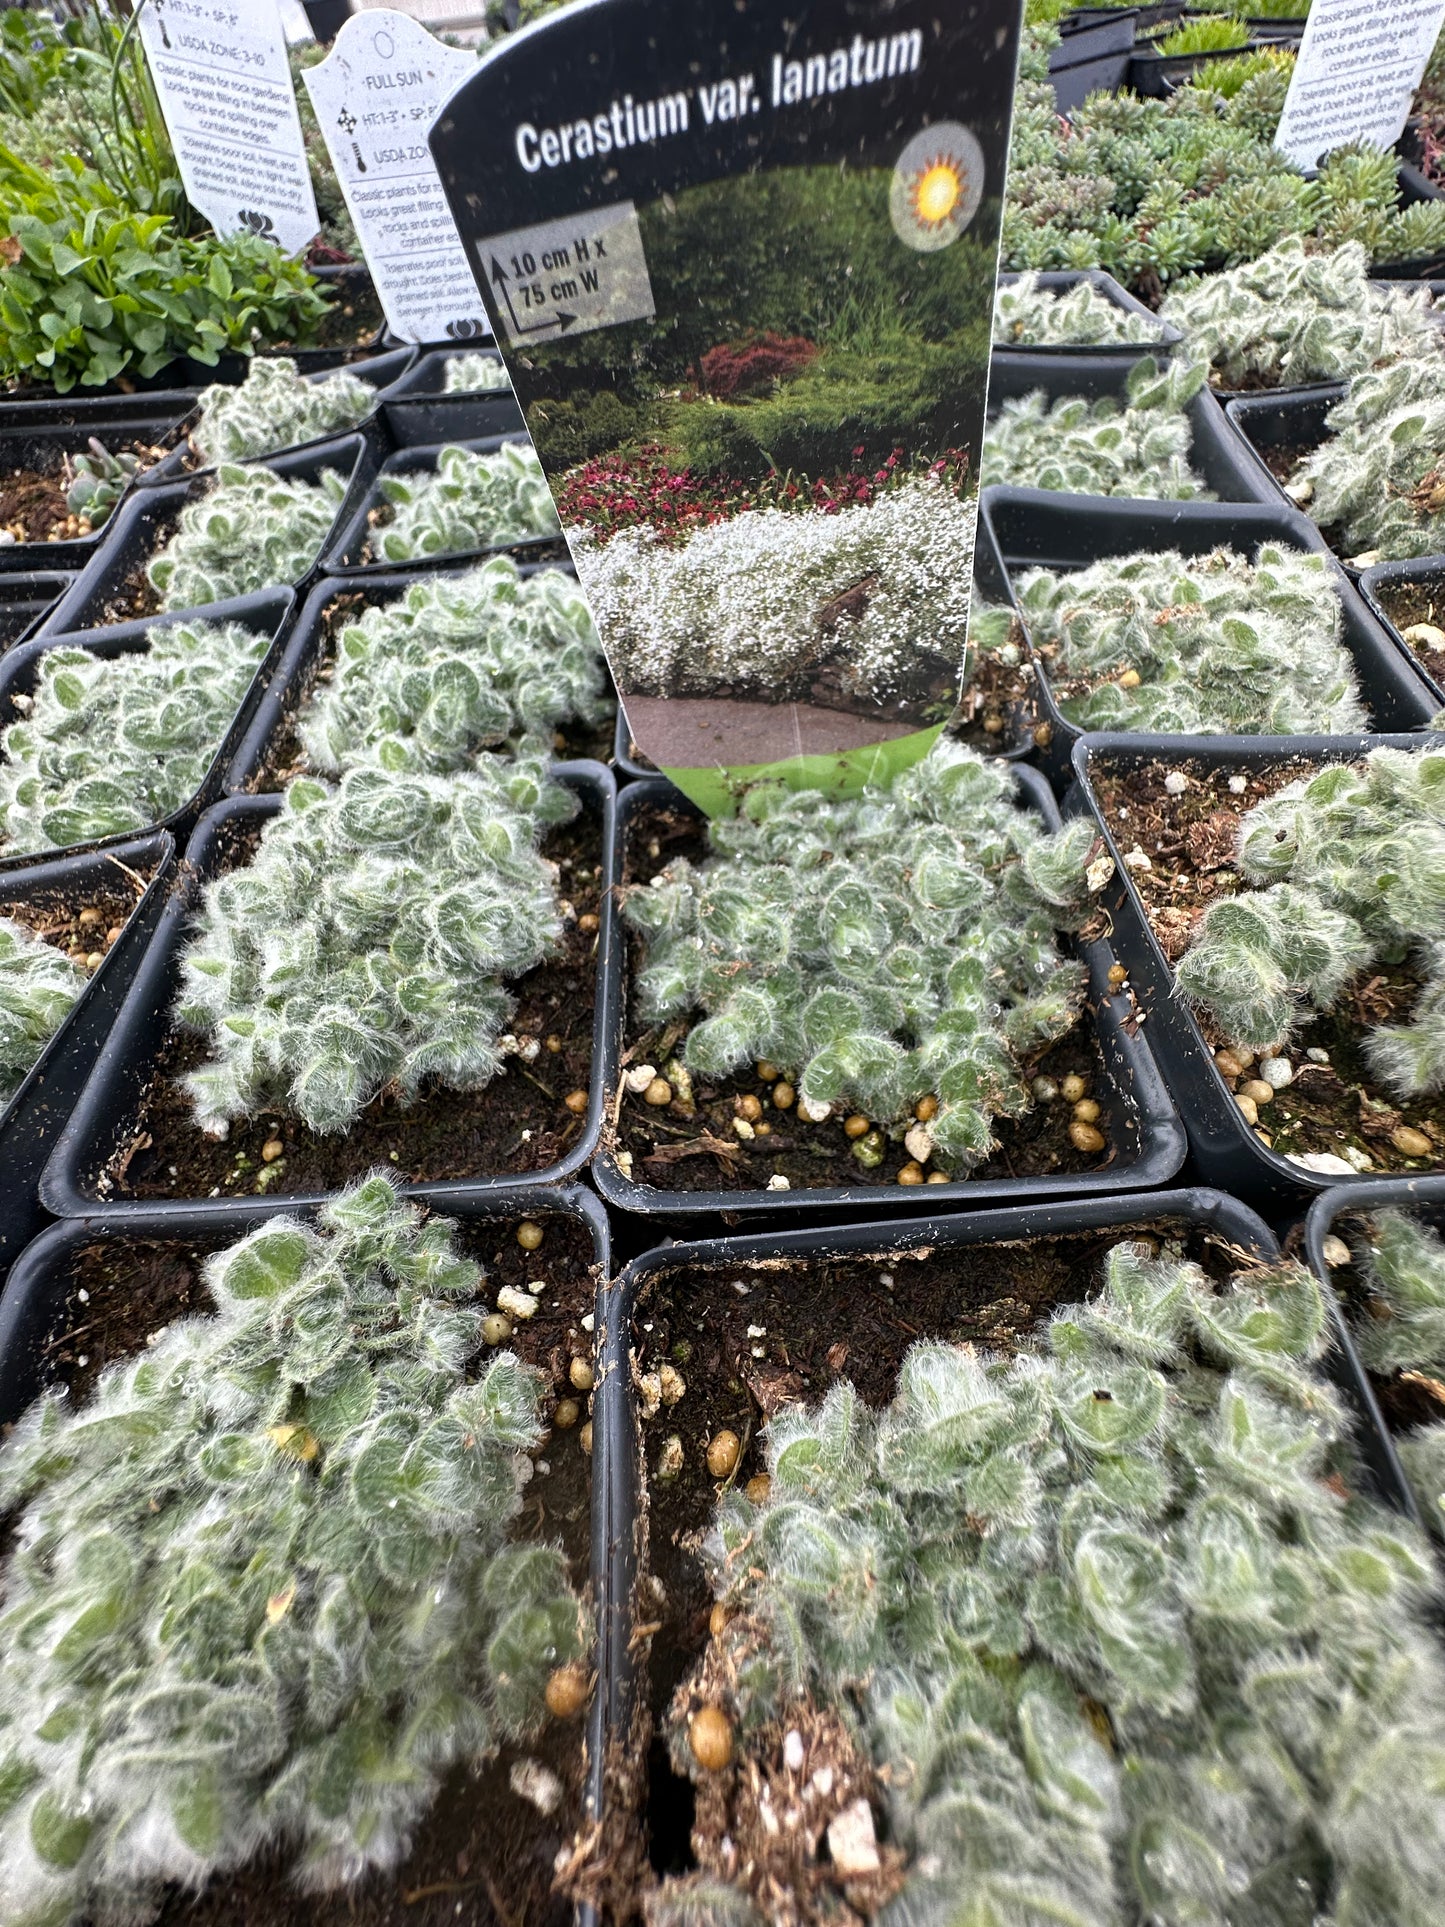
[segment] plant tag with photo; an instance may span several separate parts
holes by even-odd
[[[281,15],[273,0],[233,0],[233,4],[206,4],[204,0],[149,0],[137,11],[138,28],[188,198],[220,235],[246,230],[273,241],[289,254],[299,254],[317,234],[319,221],[289,67]]]
[[[475,52],[443,46],[419,22],[388,8],[353,14],[344,24],[327,58],[302,75],[391,331],[405,341],[464,340],[491,332],[427,142],[428,130],[450,94],[477,68]]]
[[[715,0],[662,15],[652,0],[593,0],[509,37],[446,104],[430,135],[438,170],[549,482],[640,752],[712,814],[765,772],[797,785],[849,790],[924,756],[954,708],[963,670],[1000,215],[1017,54],[1020,0],[986,0],[942,11],[920,0],[815,0],[783,15],[762,0]]]

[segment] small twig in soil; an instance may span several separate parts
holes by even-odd
[[[554,1091],[528,1069],[519,1059],[516,1066],[523,1076],[547,1096],[553,1104],[558,1102]]]
[[[112,853],[107,853],[107,860],[126,875],[139,891],[143,894],[147,886],[146,880]]]
[[[519,1927],[516,1919],[504,1905],[490,1874],[485,1872],[471,1879],[433,1882],[417,1888],[402,1890],[403,1904],[411,1905],[440,1896],[465,1892],[480,1886],[486,1886],[488,1898],[502,1927]]]
[[[669,1164],[688,1157],[711,1154],[727,1160],[736,1160],[744,1155],[742,1147],[705,1131],[700,1137],[682,1144],[662,1147],[647,1156],[643,1162]]]

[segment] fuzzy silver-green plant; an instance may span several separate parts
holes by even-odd
[[[1355,1247],[1367,1300],[1366,1314],[1352,1320],[1356,1345],[1365,1364],[1383,1376],[1411,1370],[1438,1384],[1445,1375],[1445,1242],[1437,1231],[1403,1211],[1388,1209],[1375,1213],[1370,1235]],[[1435,1531],[1445,1534],[1445,1420],[1412,1428],[1396,1439],[1397,1451],[1425,1519]]]
[[[0,1622],[0,1915],[7,1927],[151,1916],[167,1882],[194,1888],[269,1849],[284,1851],[301,1886],[329,1889],[400,1861],[450,1767],[478,1762],[541,1726],[547,1672],[583,1651],[581,1612],[558,1549],[509,1542],[531,1450],[541,1441],[540,1377],[504,1351],[478,1368],[484,1272],[456,1249],[452,1222],[423,1217],[377,1174],[322,1208],[316,1225],[275,1218],[204,1264],[214,1314],[175,1321],[135,1357],[110,1365],[80,1409],[50,1392],[21,1421],[0,1457],[0,1496],[14,1524]]]
[[[650,887],[628,891],[622,913],[646,941],[647,960],[635,983],[639,1009],[647,1022],[695,1015],[682,1056],[691,1070],[721,1077],[758,1058],[770,1059],[796,1084],[807,1116],[844,1104],[886,1125],[900,1123],[924,1094],[936,1095],[940,1108],[926,1129],[940,1164],[967,1170],[992,1149],[992,1119],[1020,1115],[1032,1106],[1023,1061],[1068,1031],[1081,1007],[1083,966],[1061,954],[1056,934],[1085,896],[1084,861],[1092,838],[1079,822],[1052,836],[1015,804],[1008,771],[947,740],[890,784],[845,800],[764,783],[746,793],[738,817],[709,823],[710,858],[699,867],[677,858]]]
[[[374,386],[342,368],[315,381],[302,377],[293,361],[285,357],[254,357],[243,382],[234,385],[214,384],[201,391],[198,402],[200,419],[189,435],[193,447],[207,464],[264,456],[355,426],[369,414],[377,398]]]
[[[995,346],[1092,346],[1158,342],[1161,330],[1151,317],[1118,306],[1084,280],[1064,292],[1039,287],[1036,271],[1021,274],[1011,285],[999,285],[995,297],[992,334]]]
[[[734,1488],[724,1495],[704,1554],[728,1616],[697,1690],[720,1680],[742,1747],[791,1785],[759,1732],[806,1700],[841,1715],[876,1772],[890,1842],[906,1856],[902,1889],[873,1917],[891,1927],[1317,1927],[1323,1922],[1430,1927],[1445,1911],[1445,1666],[1427,1614],[1439,1590],[1427,1547],[1409,1526],[1360,1494],[1347,1410],[1316,1368],[1329,1334],[1318,1284],[1297,1264],[1243,1273],[1216,1288],[1197,1265],[1123,1244],[1109,1252],[1097,1296],[1057,1312],[1040,1340],[1010,1359],[927,1340],[907,1353],[892,1403],[874,1414],[845,1379],[816,1408],[784,1407],[766,1427],[771,1493],[758,1505]],[[686,1733],[693,1689],[685,1682],[667,1724],[674,1767],[697,1776]],[[826,1894],[831,1869],[802,1865]]]
[[[41,656],[36,691],[23,702],[27,713],[0,737],[0,839],[9,854],[48,851],[150,826],[186,803],[199,787],[270,645],[270,636],[231,622],[181,621],[150,628],[145,652],[106,659],[84,649],[56,649]]]
[[[347,479],[336,470],[323,469],[315,482],[285,478],[262,466],[223,465],[218,468],[212,489],[182,510],[178,529],[166,547],[147,564],[147,576],[166,610],[186,609],[300,580],[309,572],[329,534],[346,493]]]
[[[1228,547],[1190,558],[1175,551],[1144,552],[1104,560],[1076,573],[1029,572],[1017,583],[1018,604],[1035,650],[1041,652],[1059,709],[1079,729],[1192,734],[1219,732],[1241,734],[1349,733],[1369,727],[1344,635],[1343,609],[1324,557],[1269,543],[1261,546],[1252,562]]]
[[[87,973],[67,956],[10,918],[0,918],[0,1107],[8,1104],[87,984]]]
[[[495,392],[509,389],[511,384],[504,364],[497,355],[472,351],[448,357],[444,365],[443,392],[447,394]]]
[[[1400,559],[1437,552],[1445,542],[1445,354],[1437,349],[1355,377],[1348,395],[1326,416],[1327,438],[1297,465],[1286,492],[1335,538],[1343,553],[1363,566],[1375,561]]]
[[[1180,285],[1164,300],[1159,313],[1185,333],[1192,352],[1206,356],[1216,379],[1226,387],[1262,387],[1347,379],[1376,365],[1410,356],[1440,356],[1440,334],[1427,289],[1371,282],[1367,250],[1353,241],[1326,253],[1308,253],[1299,237],[1293,235],[1253,262]]]
[[[392,519],[371,534],[373,552],[380,561],[408,561],[442,554],[467,552],[558,532],[561,526],[536,451],[529,443],[510,442],[487,454],[449,445],[438,452],[435,470],[380,477],[382,497],[392,506]]]
[[[392,769],[413,768],[437,774],[469,766],[477,750],[522,738],[550,738],[557,726],[577,718],[595,724],[611,712],[603,659],[586,600],[574,578],[549,568],[524,578],[510,558],[498,557],[467,573],[423,576],[396,601],[367,609],[339,631],[333,675],[321,685],[298,719],[298,732],[312,767],[327,774],[370,760]]]
[[[1242,821],[1236,864],[1249,889],[1210,902],[1174,972],[1181,992],[1208,1008],[1229,1040],[1260,1050],[1276,1046],[1304,1019],[1331,1006],[1358,970],[1378,961],[1412,958],[1422,982],[1409,1022],[1374,1026],[1364,1044],[1373,1075],[1402,1098],[1445,1089],[1445,750],[1381,748],[1358,764],[1334,763],[1284,787],[1252,809]]]
[[[1130,370],[1124,406],[1108,395],[1092,402],[1081,396],[1062,396],[1051,402],[1042,390],[1006,400],[985,429],[980,482],[1093,494],[1144,498],[1210,500],[1215,498],[1189,464],[1193,430],[1185,408],[1204,385],[1208,364],[1173,361],[1162,366],[1147,358]]]
[[[429,1078],[455,1089],[482,1089],[504,1063],[498,1040],[515,1004],[504,983],[542,961],[561,934],[555,868],[538,853],[543,830],[576,810],[570,793],[546,779],[541,764],[482,756],[466,771],[439,777],[364,766],[347,770],[336,787],[312,778],[292,782],[252,861],[208,885],[196,933],[183,952],[178,1022],[207,1036],[211,1059],[183,1080],[202,1129],[224,1136],[231,1119],[281,1104],[316,1132],[343,1132],[384,1085],[410,1100]]]

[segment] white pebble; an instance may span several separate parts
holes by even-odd
[[[812,1784],[820,1796],[826,1798],[831,1794],[834,1783],[834,1770],[829,1766],[822,1766],[814,1771],[811,1777]]]
[[[1284,1089],[1292,1083],[1294,1076],[1293,1068],[1288,1059],[1280,1056],[1265,1057],[1258,1066],[1258,1076],[1275,1090]]]
[[[536,1759],[530,1758],[514,1762],[510,1770],[509,1783],[513,1792],[530,1803],[546,1818],[555,1812],[562,1802],[564,1791],[561,1781],[555,1773]]]
[[[1228,790],[1235,795],[1244,794],[1247,788],[1247,779],[1243,774],[1237,773],[1228,778]]]
[[[77,1363],[78,1367],[83,1368],[87,1366],[89,1362],[88,1354],[80,1354],[77,1358]]]
[[[1351,1176],[1355,1174],[1354,1167],[1343,1158],[1330,1153],[1288,1153],[1289,1161],[1320,1175],[1336,1175]]]
[[[822,1123],[832,1114],[832,1105],[828,1103],[819,1103],[801,1095],[798,1098],[796,1107],[799,1114],[805,1121],[812,1123]]]
[[[1305,1055],[1313,1064],[1328,1065],[1330,1060],[1329,1052],[1318,1046],[1307,1048]]]
[[[631,1068],[623,1073],[623,1082],[628,1091],[634,1094],[641,1094],[647,1089],[657,1074],[655,1066],[648,1064],[644,1064]]]
[[[805,1760],[805,1749],[801,1734],[795,1729],[790,1729],[784,1739],[784,1761],[788,1770],[795,1773],[801,1771]]]
[[[909,1155],[921,1164],[928,1162],[933,1150],[933,1141],[932,1134],[925,1123],[920,1122],[914,1124],[905,1135],[904,1143]]]
[[[867,1799],[860,1797],[834,1817],[827,1830],[827,1839],[834,1872],[845,1879],[878,1871],[880,1866],[873,1815]]]
[[[1165,775],[1164,782],[1164,787],[1167,793],[1173,796],[1183,795],[1188,786],[1188,779],[1182,771],[1172,770]]]
[[[595,1329],[595,1314],[589,1312],[583,1316],[580,1322],[582,1330],[591,1335]]]
[[[1152,870],[1152,862],[1146,852],[1136,844],[1134,848],[1125,854],[1123,860],[1126,867],[1130,869],[1147,872]]]
[[[90,1298],[89,1291],[81,1287],[76,1294],[80,1303],[88,1303]]]
[[[498,1293],[496,1309],[524,1321],[533,1318],[540,1302],[536,1296],[505,1284]]]
[[[1345,1241],[1335,1234],[1331,1234],[1322,1241],[1322,1254],[1327,1265],[1334,1269],[1350,1263],[1351,1253]]]
[[[1106,854],[1101,854],[1088,865],[1085,872],[1087,889],[1091,893],[1096,893],[1104,888],[1114,874],[1113,860]]]
[[[781,1174],[774,1174],[768,1181],[766,1189],[772,1192],[789,1191],[790,1183],[787,1177]]]
[[[1374,1168],[1374,1161],[1363,1149],[1352,1146],[1346,1146],[1343,1156],[1355,1172],[1364,1172]]]

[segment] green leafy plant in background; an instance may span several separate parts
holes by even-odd
[[[145,653],[106,659],[85,649],[55,649],[42,655],[34,695],[26,699],[24,719],[9,726],[0,740],[0,837],[8,854],[45,852],[153,825],[195,795],[271,643],[238,623],[180,622],[150,628]]]
[[[1089,346],[1157,342],[1161,331],[1150,317],[1118,306],[1090,284],[1082,281],[1066,292],[1039,287],[1037,273],[1029,272],[996,291],[992,337],[996,346]]]
[[[312,768],[329,775],[363,762],[440,774],[470,766],[479,749],[523,743],[546,755],[558,725],[578,719],[595,724],[612,712],[602,654],[586,599],[574,578],[550,568],[523,578],[510,558],[497,557],[471,572],[422,578],[395,601],[366,609],[339,631],[333,674],[317,690],[298,718],[298,732]]]
[[[940,1162],[964,1171],[989,1154],[994,1117],[1020,1115],[1032,1106],[1024,1063],[1069,1030],[1081,1005],[1083,967],[1062,955],[1055,936],[1085,897],[1084,862],[1092,837],[1079,822],[1052,837],[1015,805],[1009,772],[944,740],[920,763],[883,787],[846,800],[762,783],[745,793],[738,817],[709,823],[710,857],[700,866],[674,859],[651,886],[626,892],[622,914],[647,944],[635,991],[646,1022],[696,1015],[681,1056],[692,1071],[715,1078],[763,1057],[778,1065],[816,1116],[843,1104],[888,1125],[902,1123],[921,1096],[936,1095],[940,1109],[926,1128]]]
[[[314,482],[281,477],[264,467],[219,466],[213,488],[183,509],[175,536],[147,566],[148,577],[167,610],[189,608],[281,584],[296,583],[309,571],[332,527],[347,489],[346,477],[325,467]]]
[[[1050,402],[1043,389],[1005,401],[986,427],[981,469],[981,483],[1147,498],[1210,500],[1214,497],[1189,464],[1193,430],[1185,408],[1204,385],[1208,364],[1183,360],[1159,364],[1145,358],[1130,371],[1124,405],[1109,395],[1092,402],[1081,396],[1062,396]]]
[[[1249,889],[1210,902],[1175,970],[1180,991],[1209,1010],[1228,1039],[1259,1051],[1279,1045],[1309,1015],[1330,1008],[1358,971],[1375,962],[1410,958],[1422,981],[1409,1023],[1375,1025],[1364,1042],[1371,1073],[1402,1098],[1445,1089],[1445,751],[1382,748],[1358,763],[1335,763],[1286,786],[1248,812],[1241,825],[1236,867]]]
[[[43,1050],[76,1001],[88,980],[84,970],[59,950],[44,942],[15,920],[0,917],[0,1105],[7,1105]]]
[[[1445,354],[1428,350],[1415,358],[1355,376],[1347,396],[1326,415],[1327,437],[1297,464],[1286,490],[1335,541],[1341,552],[1364,567],[1368,563],[1436,553],[1445,541]]]
[[[1042,656],[1061,712],[1081,730],[1254,734],[1347,733],[1368,729],[1369,721],[1345,642],[1343,609],[1325,557],[1265,543],[1251,561],[1227,547],[1196,558],[1173,551],[1144,552],[1104,560],[1078,572],[1031,571],[1019,580],[1016,597],[1034,649]]]
[[[253,361],[242,384],[213,384],[202,391],[198,400],[200,418],[189,438],[206,463],[215,463],[263,456],[355,426],[369,414],[377,400],[374,386],[342,368],[314,382],[301,376],[293,360],[280,356]]]
[[[399,1862],[451,1765],[478,1761],[541,1726],[547,1673],[582,1652],[581,1611],[557,1549],[509,1542],[530,1452],[542,1438],[539,1376],[502,1351],[475,1374],[484,1272],[459,1253],[450,1221],[427,1221],[379,1174],[321,1208],[316,1226],[280,1217],[207,1260],[203,1276],[215,1313],[175,1321],[135,1357],[110,1366],[80,1409],[49,1393],[22,1419],[0,1457],[0,1494],[18,1527],[6,1561],[0,1636],[0,1742],[4,1763],[0,1916],[8,1923],[151,1916],[168,1881],[193,1889],[270,1847],[285,1852],[301,1885],[327,1889]]]
[[[1439,1406],[1445,1407],[1445,1392],[1437,1389],[1445,1372],[1445,1243],[1436,1231],[1402,1211],[1387,1209],[1376,1214],[1364,1240],[1357,1240],[1354,1251],[1366,1296],[1363,1314],[1351,1320],[1357,1347],[1366,1366],[1384,1377],[1406,1372],[1424,1378]],[[1424,1518],[1437,1533],[1445,1534],[1445,1419],[1412,1427],[1394,1440]]]
[[[510,383],[505,366],[496,355],[479,352],[468,352],[447,357],[444,368],[443,392],[448,394],[459,393],[496,392],[509,389]]]
[[[1445,1908],[1445,1670],[1427,1610],[1437,1587],[1427,1547],[1411,1528],[1362,1495],[1346,1410],[1315,1367],[1329,1330],[1316,1281],[1297,1264],[1239,1273],[1222,1288],[1171,1252],[1120,1244],[1109,1253],[1097,1296],[1057,1312],[1040,1341],[1010,1359],[931,1341],[913,1346],[891,1403],[874,1415],[844,1379],[817,1408],[783,1408],[766,1429],[772,1490],[762,1505],[728,1490],[705,1548],[727,1621],[698,1676],[674,1700],[668,1734],[674,1766],[697,1777],[687,1718],[699,1699],[718,1705],[767,1768],[783,1729],[814,1705],[839,1713],[877,1774],[875,1796],[906,1859],[902,1889],[875,1914],[879,1926],[1178,1927],[1206,1922],[1301,1927],[1329,1921],[1427,1927]],[[659,1927],[687,1921],[687,1888],[654,1914]],[[774,1917],[764,1897],[724,1919]],[[803,1878],[827,1884],[831,1868],[804,1866]]]
[[[1166,58],[1224,52],[1247,47],[1250,38],[1249,31],[1242,22],[1224,15],[1185,21],[1153,43],[1158,54]]]
[[[429,1078],[456,1090],[485,1088],[504,1061],[497,1040],[516,1003],[503,984],[541,962],[561,935],[555,870],[537,851],[545,827],[574,813],[572,795],[545,779],[542,763],[481,757],[473,769],[440,778],[367,766],[346,771],[337,786],[306,778],[289,785],[282,811],[266,825],[255,859],[207,886],[198,933],[183,953],[179,1023],[206,1035],[211,1060],[184,1078],[201,1128],[223,1136],[231,1119],[280,1103],[317,1132],[343,1132],[384,1085],[412,1099]]]
[[[556,511],[535,449],[527,443],[509,442],[488,454],[450,445],[439,450],[435,470],[380,477],[381,493],[392,509],[391,519],[372,534],[372,548],[378,560],[403,561],[475,550],[560,531]]]

